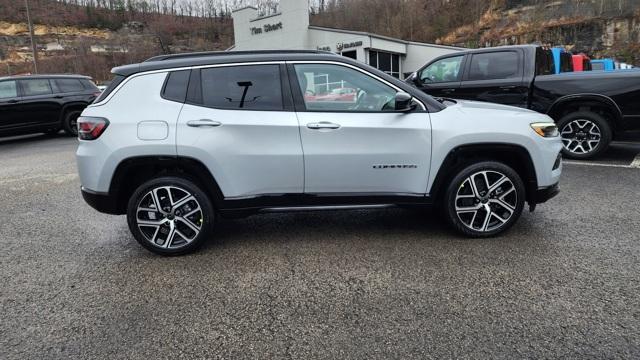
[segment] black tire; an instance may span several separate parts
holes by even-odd
[[[582,160],[591,159],[603,153],[608,147],[612,139],[612,132],[611,127],[605,118],[598,114],[590,111],[578,111],[566,115],[557,122],[558,128],[563,139],[563,155],[567,158]],[[580,124],[584,124],[584,128],[579,128]],[[595,145],[596,138],[600,141]]]
[[[157,254],[171,256],[187,254],[197,249],[210,237],[215,220],[215,212],[211,201],[204,191],[194,182],[186,178],[167,176],[148,181],[137,188],[129,200],[127,208],[127,220],[129,227],[137,242],[148,250]],[[163,225],[141,225],[140,221],[157,221],[165,221]],[[180,212],[187,213],[199,208],[190,218],[180,217]],[[155,201],[150,192],[158,188]],[[164,187],[170,187],[172,192],[170,198]],[[166,211],[171,203],[171,198],[175,198],[170,211]],[[182,192],[186,192],[188,196],[182,197]],[[193,196],[194,202],[186,198]],[[140,206],[149,210],[139,210]],[[154,206],[156,200],[161,204]],[[161,211],[153,211],[159,207]],[[169,239],[170,233],[175,235]],[[186,203],[180,205],[186,199]]]
[[[65,114],[63,122],[63,128],[66,134],[70,136],[78,136],[77,119],[81,114],[81,111],[69,111],[69,112]]]
[[[510,167],[502,163],[493,161],[485,161],[469,165],[458,172],[451,181],[444,194],[443,203],[447,220],[455,230],[466,236],[478,238],[491,237],[502,233],[510,228],[519,219],[524,207],[526,194],[524,183],[518,174]],[[468,182],[472,174],[478,183],[471,191],[472,195],[476,193],[473,189],[477,188],[480,194],[483,190],[482,183],[487,183],[483,176],[479,181],[475,174],[481,174],[488,171],[489,186],[495,185],[501,181],[500,175],[506,177],[507,181],[500,185],[489,194],[485,194],[480,198],[472,197],[466,193],[472,185]],[[479,207],[474,214],[472,210],[459,214],[456,209],[456,203],[460,208],[473,207]],[[498,202],[501,201],[514,208],[511,210]],[[491,198],[492,194],[498,194],[497,198]],[[464,197],[458,200],[457,195]],[[485,204],[490,208],[488,213]],[[486,218],[490,219],[485,223]],[[491,182],[494,178],[496,182]],[[501,195],[504,199],[500,199]]]

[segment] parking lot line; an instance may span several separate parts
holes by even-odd
[[[589,166],[598,167],[603,167],[626,168],[640,168],[640,161],[636,156],[636,158],[633,163],[629,165],[617,164],[613,164],[597,163],[578,161],[564,160],[562,164],[569,165]]]

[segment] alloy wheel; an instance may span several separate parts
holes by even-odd
[[[203,211],[196,198],[189,192],[179,187],[173,186],[161,186],[153,189],[143,196],[137,207],[136,214],[136,224],[143,235],[152,245],[166,249],[175,249],[183,247],[195,240],[202,230],[203,222]]]
[[[600,128],[592,121],[584,119],[577,119],[570,122],[563,127],[561,131],[561,136],[565,150],[575,154],[586,154],[595,150],[598,146],[601,140],[602,136]]]
[[[475,231],[484,232],[491,232],[505,225],[514,216],[518,202],[516,189],[512,180],[501,172],[491,170],[489,171],[479,171],[474,173],[465,179],[460,186],[456,194],[455,203],[455,211],[460,221],[468,228]]]

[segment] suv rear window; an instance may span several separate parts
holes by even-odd
[[[167,77],[165,85],[163,90],[162,97],[168,100],[176,101],[181,103],[185,102],[191,70],[183,70],[179,71],[170,72]]]
[[[54,81],[59,91],[63,93],[76,92],[80,92],[84,91],[84,87],[79,79],[55,79]]]
[[[94,103],[97,103],[105,99],[118,85],[127,78],[121,75],[116,75],[109,84],[107,88],[94,100]]]
[[[283,110],[283,100],[279,65],[244,65],[201,69],[202,105],[209,107],[227,109],[260,110]]]
[[[80,80],[83,85],[85,89],[95,91],[95,90],[99,90],[98,88],[92,80],[86,79],[82,79]]]
[[[472,56],[470,71],[467,80],[480,80],[503,79],[518,77],[519,71],[519,57],[517,52],[513,51],[502,51],[500,52],[496,52],[476,54]]]

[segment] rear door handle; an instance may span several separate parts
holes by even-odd
[[[208,119],[201,119],[197,120],[191,120],[186,123],[190,127],[218,127],[222,125],[220,122]]]
[[[15,99],[13,100],[8,100],[7,103],[13,104],[18,102],[20,100],[15,100]]]
[[[500,89],[505,90],[509,90],[514,89],[517,87],[515,86],[501,86]]]
[[[321,122],[317,123],[310,123],[306,126],[310,129],[316,130],[323,129],[339,129],[341,126],[338,124],[333,123],[329,122]]]
[[[455,92],[455,89],[445,89],[441,90],[444,93],[448,93],[446,94],[450,93]]]

